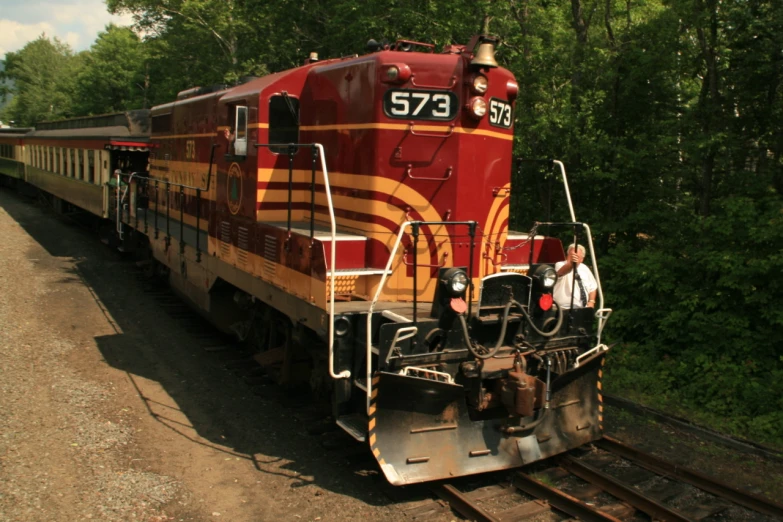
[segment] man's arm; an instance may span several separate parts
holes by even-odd
[[[586,307],[593,308],[595,307],[597,292],[597,290],[593,290],[593,291],[589,293],[588,300]]]
[[[567,257],[565,263],[561,267],[557,269],[557,276],[563,276],[567,274],[572,270],[574,265],[579,262],[579,257],[577,253],[573,252]]]

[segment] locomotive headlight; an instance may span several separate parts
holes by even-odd
[[[542,278],[542,283],[545,288],[552,288],[555,284],[557,279],[557,275],[554,269],[550,268],[543,273]]]
[[[541,265],[536,269],[535,273],[535,277],[538,281],[542,288],[549,290],[553,288],[557,280],[557,274],[555,270],[551,266],[545,265]]]
[[[483,94],[487,92],[488,86],[488,81],[486,77],[482,75],[477,75],[473,78],[472,89],[476,94]]]
[[[477,119],[481,118],[486,114],[487,110],[487,103],[483,98],[475,97],[469,101],[469,110],[472,116]]]
[[[448,286],[451,291],[455,296],[463,294],[467,288],[468,282],[467,276],[464,272],[460,270],[451,275],[448,281]]]

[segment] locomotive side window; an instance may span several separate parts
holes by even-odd
[[[236,129],[234,148],[234,154],[240,156],[247,156],[247,131],[248,123],[247,119],[248,113],[248,107],[244,106],[237,106],[235,115]]]
[[[269,114],[269,144],[286,144],[299,142],[299,99],[286,95],[279,95],[270,97]],[[287,147],[270,147],[271,151],[279,154],[287,152]]]
[[[154,134],[162,133],[166,133],[171,131],[172,118],[171,113],[166,113],[164,114],[154,115],[151,120],[152,132]]]

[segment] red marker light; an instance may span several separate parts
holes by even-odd
[[[452,298],[450,302],[450,306],[454,312],[458,314],[464,314],[467,310],[467,304],[464,299],[460,298]]]
[[[553,302],[553,298],[551,294],[542,294],[539,300],[539,306],[542,310],[547,311],[552,307]]]

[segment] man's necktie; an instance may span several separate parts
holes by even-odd
[[[587,303],[587,295],[584,287],[580,277],[578,273],[578,265],[574,271],[574,272],[579,289],[581,302],[581,307],[585,307]]]

